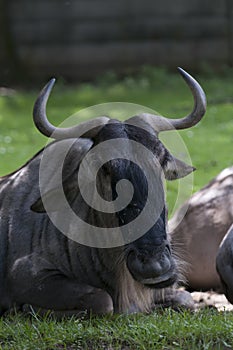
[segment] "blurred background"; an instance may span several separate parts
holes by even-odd
[[[198,125],[191,129],[180,132],[189,151],[194,166],[198,169],[194,175],[194,191],[198,190],[223,169],[233,164],[232,146],[233,142],[233,0],[95,0],[0,0],[0,176],[18,168],[38,151],[48,140],[35,129],[32,118],[32,109],[36,98],[43,85],[52,77],[58,78],[47,109],[49,119],[53,124],[58,125],[69,116],[89,106],[107,102],[130,102],[151,108],[163,115],[173,118],[186,116],[193,109],[193,99],[191,93],[176,70],[176,66],[181,66],[199,81],[207,94],[208,106],[206,115]],[[174,182],[168,188],[168,200],[175,202],[177,187]]]
[[[178,0],[174,1],[166,0],[58,0],[0,0],[0,81],[5,83],[18,80],[37,80],[44,81],[51,76],[61,77],[70,81],[90,80],[109,70],[122,74],[129,74],[137,70],[142,65],[148,65],[168,67],[184,66],[188,69],[198,70],[206,65],[219,69],[219,66],[233,65],[233,0]]]

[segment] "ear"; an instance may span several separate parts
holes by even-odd
[[[170,156],[166,163],[163,167],[164,174],[166,179],[169,180],[175,180],[184,177],[192,172],[196,170],[195,168],[174,157],[172,156]]]
[[[45,206],[44,208],[44,203],[46,203],[46,207],[50,209],[48,210],[51,212],[61,211],[64,207],[64,198],[63,194],[61,197],[61,191],[56,188],[55,188],[42,195],[44,196],[43,197],[43,202],[41,197],[40,197],[31,205],[30,209],[35,212],[40,213],[45,213],[46,211]],[[74,198],[75,198],[77,191],[75,192],[74,188],[70,187],[69,186],[66,190],[65,188],[66,198],[68,203],[71,203]]]

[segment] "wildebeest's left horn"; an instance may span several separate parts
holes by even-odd
[[[202,88],[199,84],[194,78],[181,68],[179,66],[178,70],[186,82],[190,89],[193,95],[194,99],[194,107],[191,113],[185,117],[180,119],[175,119],[165,118],[155,115],[144,113],[140,115],[143,120],[147,122],[158,132],[175,129],[183,129],[191,127],[197,124],[201,120],[204,115],[206,111],[206,97],[204,92]]]
[[[56,127],[51,124],[48,120],[46,113],[46,108],[47,102],[56,79],[51,79],[47,84],[42,90],[35,103],[33,111],[33,116],[34,122],[39,131],[47,137],[51,137],[56,139],[77,138],[78,136],[83,137],[89,138],[93,138],[99,130],[103,126],[108,123],[109,119],[108,117],[100,117],[84,122],[72,127],[62,128]]]

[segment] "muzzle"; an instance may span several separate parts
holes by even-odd
[[[167,287],[175,283],[177,279],[176,263],[171,254],[170,248],[168,243],[155,247],[147,246],[139,248],[141,249],[133,248],[129,251],[127,258],[127,266],[134,279],[143,284],[152,288],[162,288]]]

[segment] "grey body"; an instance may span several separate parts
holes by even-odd
[[[69,239],[53,225],[46,213],[36,213],[31,210],[31,206],[40,197],[39,184],[39,168],[42,152],[13,174],[0,179],[1,197],[1,203],[0,212],[1,216],[0,237],[1,244],[0,249],[0,279],[0,296],[0,314],[14,306],[21,307],[25,304],[30,304],[34,307],[66,312],[70,311],[77,312],[87,310],[96,313],[105,313],[113,310],[113,303],[116,312],[121,306],[123,295],[121,281],[126,284],[127,279],[124,275],[124,266],[119,259],[122,249],[99,249],[83,246]],[[75,162],[68,162],[69,173],[73,173],[82,157],[90,147],[92,141],[80,139],[76,142],[73,151],[76,157]],[[125,300],[125,306],[122,305],[122,310],[129,307],[130,300]],[[50,147],[52,156],[57,143],[53,143]],[[113,264],[115,253],[117,260],[117,266]],[[135,298],[134,292],[131,298]]]
[[[208,290],[210,289],[221,290],[221,283],[216,268],[215,260],[221,242],[230,226],[233,221],[233,167],[224,170],[206,186],[192,196],[177,212],[169,223],[173,244],[180,246],[180,252],[183,250],[182,257],[188,264],[184,275],[187,281],[188,287],[193,290]],[[180,216],[187,210],[187,211],[181,222],[178,224]]]
[[[0,237],[1,242],[0,251],[1,264],[0,281],[1,290],[0,309],[1,314],[14,306],[22,308],[24,304],[31,304],[34,308],[51,309],[57,311],[68,312],[91,311],[95,313],[103,313],[112,311],[119,312],[145,311],[151,309],[154,304],[162,302],[162,293],[164,298],[166,293],[160,289],[155,290],[147,287],[135,280],[128,270],[124,254],[125,247],[107,249],[93,248],[81,245],[69,239],[56,228],[50,220],[46,213],[39,213],[31,211],[31,207],[40,196],[39,187],[39,167],[42,151],[23,167],[11,175],[4,177],[0,180],[0,189],[1,203],[0,212],[1,216]],[[71,174],[76,171],[77,165],[92,144],[91,140],[76,140],[70,159],[67,163],[67,172]],[[168,292],[168,300],[163,302],[174,305],[176,297],[175,293]],[[52,156],[55,152],[57,141],[49,146]],[[72,161],[74,152],[76,156],[75,163]],[[56,164],[52,164],[55,169]]]
[[[39,166],[41,153],[24,167],[15,173],[0,180],[1,192],[1,205],[0,209],[1,219],[0,239],[1,243],[0,249],[1,287],[0,311],[4,311],[15,305],[21,306],[26,303],[44,308],[61,310],[78,308],[88,310],[85,299],[88,295],[90,299],[93,294],[99,296],[101,300],[96,299],[96,312],[100,311],[103,304],[101,298],[110,299],[106,293],[97,290],[93,287],[101,287],[101,283],[95,270],[99,269],[97,258],[94,264],[92,258],[93,250],[84,246],[79,246],[62,234],[60,234],[50,221],[45,213],[38,214],[33,212],[30,207],[40,197],[39,186]],[[90,142],[82,139],[79,143],[80,155]],[[90,265],[93,269],[87,269]],[[88,283],[93,286],[88,287]]]

